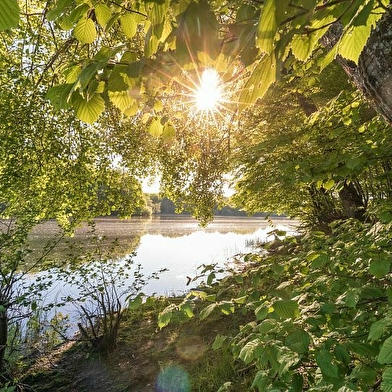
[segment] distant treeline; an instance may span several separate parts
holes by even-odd
[[[157,215],[161,214],[163,215],[172,214],[191,215],[186,210],[180,213],[176,212],[176,207],[175,203],[171,200],[165,197],[161,198],[156,194],[146,194],[146,206],[144,210],[137,211],[136,215]],[[227,204],[221,208],[216,208],[214,211],[214,215],[219,216],[247,216],[246,212],[233,207]],[[257,216],[264,217],[271,214],[262,212],[252,215]]]

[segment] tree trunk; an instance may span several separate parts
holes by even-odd
[[[391,125],[392,123],[392,12],[388,10],[372,32],[361,54],[358,62],[358,66],[341,58],[340,61],[346,71],[353,79],[356,85],[373,105],[377,112],[381,114]]]

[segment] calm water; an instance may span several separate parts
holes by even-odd
[[[162,268],[169,269],[160,275],[159,280],[151,280],[143,290],[145,294],[167,295],[180,294],[189,289],[187,285],[188,277],[192,278],[197,276],[199,265],[217,263],[223,267],[234,256],[242,252],[248,252],[252,250],[250,243],[254,241],[267,241],[269,232],[277,228],[293,233],[298,225],[298,222],[280,218],[269,222],[263,218],[248,218],[218,217],[205,228],[201,228],[195,220],[188,217],[161,217],[149,219],[118,220],[114,219],[96,219],[95,234],[104,238],[103,243],[106,247],[111,246],[113,240],[117,239],[119,244],[115,251],[117,262],[133,251],[137,251],[133,262],[142,264],[143,272],[146,276]],[[83,226],[76,231],[75,237],[60,244],[55,251],[55,256],[60,259],[65,257],[69,252],[70,243],[75,244],[83,251],[87,251],[93,246],[92,242],[93,236],[89,227]],[[37,249],[58,231],[55,222],[48,222],[39,227],[32,233],[31,242]],[[74,288],[59,280],[46,295],[46,301],[49,302],[73,292]],[[64,313],[72,311],[69,306],[60,310]]]

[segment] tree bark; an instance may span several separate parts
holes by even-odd
[[[372,32],[361,54],[358,62],[358,66],[341,58],[341,62],[346,71],[352,78],[357,87],[363,92],[366,97],[373,105],[377,112],[383,116],[392,125],[392,12],[388,10]]]

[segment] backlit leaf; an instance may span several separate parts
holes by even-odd
[[[200,312],[200,319],[202,320],[208,317],[216,307],[217,305],[217,303],[211,303]]]
[[[169,7],[169,0],[145,0],[145,5],[147,14],[149,19],[153,25],[159,24],[163,22],[166,13]]]
[[[105,105],[104,101],[100,94],[95,94],[89,100],[81,99],[77,104],[77,110],[76,114],[79,119],[87,123],[92,124],[99,118],[100,114],[104,111]]]
[[[257,47],[262,51],[266,53],[271,53],[274,48],[274,41],[277,30],[280,24],[285,17],[284,13],[287,9],[290,2],[289,0],[281,0],[278,2],[275,0],[267,0],[264,5],[261,16],[259,21],[256,42]]]
[[[100,3],[96,5],[94,10],[97,21],[98,22],[100,26],[105,27],[111,18],[112,17],[112,13],[110,9],[107,5],[103,3]]]
[[[149,133],[153,136],[156,137],[158,137],[162,135],[163,131],[163,126],[159,118],[154,118],[151,122],[148,128]]]
[[[134,105],[136,101],[135,100],[129,93],[127,89],[122,91],[108,91],[108,95],[111,102],[119,109],[123,112],[124,112],[130,107]]]
[[[159,313],[158,318],[158,327],[161,329],[168,325],[173,315],[173,311],[175,310],[175,306],[176,305],[172,304],[167,307],[161,312]]]
[[[253,71],[252,74],[247,81],[240,94],[239,99],[240,104],[238,109],[243,110],[248,106],[255,103],[258,99],[263,97],[272,83],[275,82],[277,73],[275,56],[271,55],[265,55],[260,62]]]
[[[75,27],[73,32],[76,39],[80,42],[84,44],[89,44],[93,43],[95,39],[97,34],[96,30],[95,25],[92,19],[88,18],[81,18]]]
[[[20,15],[20,11],[19,6],[17,0],[0,0],[0,31],[9,29],[14,28],[18,26]]]
[[[137,31],[138,24],[136,20],[133,16],[132,14],[126,14],[122,16],[121,15],[120,22],[122,30],[127,38],[132,39],[135,35]]]
[[[376,23],[382,16],[382,12],[373,12],[374,1],[371,1],[360,10],[351,24],[344,32],[338,44],[338,54],[347,59],[357,63],[360,55],[366,43],[372,29]]]

